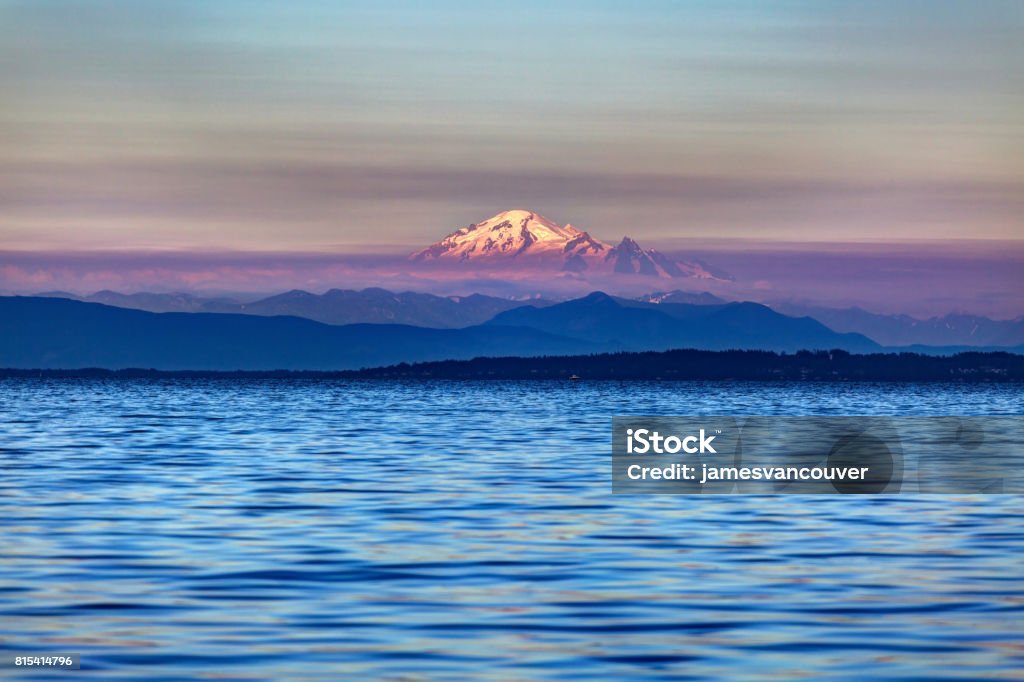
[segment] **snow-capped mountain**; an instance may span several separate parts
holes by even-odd
[[[572,273],[634,275],[667,278],[686,278],[719,279],[698,262],[676,261],[653,249],[644,250],[634,239],[625,236],[617,246],[599,240],[569,224],[563,226],[535,212],[518,209],[502,212],[486,220],[460,229],[426,248],[411,255],[409,260],[422,263],[457,263],[496,266],[506,265],[517,269],[550,268]]]
[[[561,226],[549,219],[534,212],[518,209],[502,212],[482,222],[469,225],[450,234],[440,241],[410,256],[413,261],[469,261],[515,259],[526,261],[538,260],[555,261],[567,264],[578,257],[586,260],[604,255],[612,247],[569,225]]]

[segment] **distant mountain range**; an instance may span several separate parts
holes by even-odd
[[[528,305],[501,312],[485,324],[455,329],[439,329],[393,324],[330,325],[299,317],[214,313],[155,313],[59,298],[31,297],[0,297],[0,367],[24,368],[135,367],[170,370],[185,369],[205,370],[346,369],[433,360],[473,358],[479,356],[524,356],[563,355],[609,351],[684,348],[718,349],[737,348],[794,351],[800,349],[876,350],[878,345],[857,334],[838,334],[809,318],[787,317],[755,303],[734,303],[718,305],[654,304],[597,294],[547,307]]]
[[[667,278],[730,279],[724,272],[713,271],[702,262],[677,261],[653,249],[644,249],[635,241],[626,235],[616,247],[568,224],[563,226],[535,212],[517,209],[502,212],[483,221],[458,229],[439,241],[411,255],[410,260],[416,263],[448,264],[461,267],[514,268],[519,271],[544,270],[583,274],[624,275]]]
[[[638,297],[637,300],[649,303],[683,303],[699,305],[715,305],[727,303],[727,300],[714,295],[708,292],[689,292],[677,290],[666,292],[657,292]]]
[[[992,346],[1016,346],[1024,344],[1024,317],[1008,320],[994,320],[985,317],[965,314],[952,314],[923,320],[904,315],[889,315],[874,313],[855,307],[839,309],[783,303],[774,305],[773,309],[788,315],[810,315],[836,331],[857,331],[887,346],[933,345]]]
[[[770,308],[785,315],[811,317],[838,333],[859,333],[886,347],[913,347],[917,346],[948,347],[1009,348],[1024,345],[1024,316],[1009,320],[993,320],[987,317],[964,314],[951,314],[924,319],[903,315],[873,313],[857,307],[839,308],[806,305],[789,302],[771,303]],[[665,292],[658,292],[642,296],[638,300],[654,303],[690,303],[704,305],[719,305],[727,302],[723,299],[707,292],[697,293],[676,290]]]
[[[210,313],[154,313],[58,298],[0,297],[0,367],[23,368],[150,368],[166,370],[194,370],[351,369],[417,361],[508,355],[561,355],[602,350],[602,346],[575,339],[561,338],[532,328],[471,326],[463,329],[434,329],[402,325],[361,324],[333,326],[297,317]]]
[[[332,289],[320,295],[300,290],[295,290],[261,299],[245,302],[229,298],[204,298],[182,293],[143,293],[125,294],[109,291],[102,291],[83,297],[65,292],[45,292],[38,296],[70,299],[153,312],[197,312],[242,314],[266,316],[290,315],[335,325],[366,323],[373,324],[400,324],[437,328],[458,328],[481,324],[500,312],[523,305],[524,301],[475,294],[467,296],[441,296],[411,292],[394,293],[378,287],[359,290]],[[536,299],[529,301],[535,306],[549,305],[549,301]]]
[[[552,305],[552,301],[542,299],[518,300],[475,294],[467,296],[442,296],[411,292],[394,293],[378,287],[360,290],[332,289],[320,295],[298,290],[255,300],[238,300],[227,297],[201,297],[185,293],[141,293],[125,294],[105,290],[83,297],[64,292],[47,292],[38,296],[65,298],[153,312],[202,312],[244,314],[265,316],[290,315],[336,325],[365,323],[376,324],[400,324],[437,328],[459,328],[483,324],[501,313],[527,304],[540,308]],[[935,346],[950,347],[1004,348],[1024,345],[1024,318],[997,320],[971,315],[949,315],[922,320],[908,316],[872,313],[858,308],[842,309],[780,303],[767,306],[775,311],[791,317],[811,317],[835,332],[860,334],[885,347]],[[640,296],[636,301],[655,305],[680,304],[703,306],[720,306],[731,302],[712,294],[670,290]]]
[[[620,350],[665,350],[674,348],[725,349],[748,349],[786,351],[839,348],[856,352],[878,351],[881,346],[860,334],[839,334],[808,317],[788,317],[757,303],[726,303],[715,305],[699,305],[684,303],[652,303],[612,297],[599,291],[583,298],[545,307],[523,306],[498,314],[486,325],[534,328],[551,334],[611,345]]]

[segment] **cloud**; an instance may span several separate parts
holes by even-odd
[[[1004,239],[1018,237],[1024,191],[1019,68],[1023,58],[1019,2],[955,3],[848,3],[611,3],[421,4],[415,3],[249,3],[14,0],[0,3],[0,237],[6,247],[308,249],[373,240],[413,246],[513,205],[533,208],[613,240],[626,231],[648,240],[682,236],[757,236],[768,239],[941,238],[963,234]]]
[[[987,251],[967,250],[960,254],[949,245],[915,249],[909,246],[875,245],[817,249],[804,245],[800,250],[756,250],[712,249],[688,253],[734,274],[737,281],[633,279],[569,279],[555,272],[547,279],[533,275],[510,279],[507,272],[469,271],[460,267],[419,269],[399,255],[349,256],[326,253],[280,253],[92,252],[88,253],[0,252],[0,290],[9,293],[35,293],[46,290],[66,290],[87,295],[103,288],[124,292],[275,293],[295,288],[319,292],[332,288],[360,288],[375,286],[397,291],[426,291],[445,295],[466,294],[571,296],[599,289],[630,296],[674,288],[695,291],[709,290],[728,299],[766,301],[793,299],[827,305],[858,305],[869,310],[926,316],[959,310],[1008,318],[1024,314],[1018,294],[1024,286],[1024,255],[1018,247],[992,244]]]
[[[22,224],[36,227],[19,231],[25,247],[68,248],[77,236],[91,241],[91,246],[253,247],[292,250],[375,239],[411,247],[432,241],[456,228],[513,206],[531,208],[591,231],[608,240],[628,232],[650,241],[668,237],[726,234],[779,239],[810,238],[814,240],[885,237],[895,233],[918,238],[960,235],[964,224],[989,224],[989,236],[1016,237],[1017,217],[1024,214],[1024,183],[977,180],[945,181],[870,181],[642,173],[433,169],[352,166],[321,163],[111,162],[100,165],[56,161],[0,165],[0,226],[13,240]]]

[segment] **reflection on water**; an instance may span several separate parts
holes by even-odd
[[[1023,414],[1024,399],[1015,387],[823,385],[552,383],[361,383],[294,381],[7,381],[0,382],[0,516],[5,524],[0,559],[0,649],[82,652],[82,670],[69,676],[165,680],[217,675],[226,679],[483,678],[505,679],[834,676],[847,677],[1012,677],[1024,668],[1024,505],[1018,497],[612,496],[609,490],[610,428],[612,414]]]

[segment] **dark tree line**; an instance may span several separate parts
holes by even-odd
[[[858,355],[839,350],[827,351],[802,351],[792,354],[763,351],[723,351],[673,350],[664,352],[615,353],[575,356],[477,358],[466,361],[439,361],[351,371],[161,371],[149,369],[96,369],[40,370],[0,369],[0,376],[60,378],[291,378],[497,380],[720,380],[789,381],[1024,382],[1024,355],[999,352],[969,352],[948,356],[934,356],[911,353]]]
[[[1024,381],[1024,356],[1007,353],[962,353],[951,356],[933,356],[910,353],[855,355],[842,350],[824,351],[802,351],[792,354],[763,351],[723,351],[674,350],[663,352],[616,353],[584,356],[527,358],[479,358],[467,361],[449,361],[399,365],[360,371],[357,376],[379,378],[510,379],[587,379],[811,381]]]

